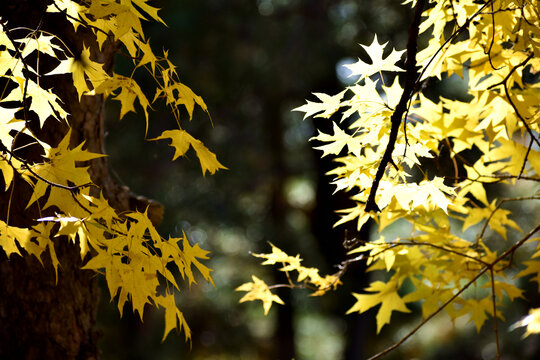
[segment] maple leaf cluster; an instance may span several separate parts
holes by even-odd
[[[182,129],[180,118],[184,107],[191,121],[195,105],[209,113],[203,99],[179,81],[178,75],[166,52],[161,56],[155,55],[143,31],[141,21],[150,20],[163,23],[157,8],[150,5],[148,0],[94,0],[81,2],[69,0],[54,0],[47,8],[47,12],[62,14],[72,25],[75,31],[82,29],[94,33],[98,48],[102,50],[106,42],[113,42],[125,49],[133,61],[133,72],[128,76],[106,71],[95,55],[90,44],[84,44],[80,54],[74,54],[61,37],[41,30],[21,29],[14,31],[7,22],[0,22],[0,75],[6,82],[0,98],[0,169],[5,185],[3,190],[12,192],[16,175],[26,181],[34,189],[26,207],[37,204],[41,210],[54,209],[56,215],[34,219],[34,224],[27,229],[10,225],[9,218],[0,221],[0,246],[8,256],[21,255],[21,249],[39,259],[44,252],[48,252],[58,278],[59,263],[55,251],[55,244],[61,237],[79,245],[81,258],[86,262],[83,268],[104,274],[112,298],[117,298],[120,314],[127,300],[142,319],[145,303],[165,308],[165,328],[163,340],[173,328],[183,328],[187,340],[190,336],[189,328],[176,303],[175,294],[181,290],[173,273],[181,276],[190,285],[196,282],[193,268],[197,269],[206,281],[212,283],[209,269],[200,261],[207,259],[208,252],[196,245],[192,246],[186,236],[165,239],[159,235],[146,212],[133,211],[120,214],[110,206],[99,188],[93,183],[88,170],[88,161],[105,155],[92,153],[84,149],[84,142],[71,148],[71,130],[66,134],[57,146],[53,146],[37,138],[26,124],[31,113],[43,128],[50,119],[69,124],[69,116],[54,88],[43,88],[41,83],[44,78],[68,75],[80,100],[85,96],[103,96],[120,102],[120,118],[136,110],[136,102],[144,114],[147,133],[150,119],[149,114],[152,104],[163,97],[179,127],[165,131],[158,138],[148,140],[171,139],[176,150],[173,159],[185,155],[191,145],[199,158],[203,174],[215,172],[225,168],[205,145]],[[16,139],[23,135],[29,137],[43,152],[42,161],[30,162],[17,155]],[[134,78],[135,71],[148,71],[155,83],[155,95],[153,101],[149,100]],[[46,56],[56,63],[53,69],[45,73],[39,68],[40,61],[32,62],[27,59]]]
[[[517,279],[530,275],[540,285],[540,248],[534,235],[539,229],[537,213],[531,217],[533,228],[526,228],[507,207],[512,202],[538,203],[540,175],[540,83],[534,75],[540,71],[540,20],[537,2],[496,0],[481,2],[470,0],[460,1],[406,0],[415,10],[406,50],[399,51],[380,43],[376,35],[369,46],[362,45],[372,62],[360,60],[347,66],[357,81],[337,94],[313,93],[318,98],[293,110],[304,113],[304,118],[320,116],[333,124],[330,132],[320,132],[311,139],[318,143],[314,148],[335,159],[335,167],[328,172],[337,191],[347,192],[355,203],[352,208],[337,210],[342,216],[336,225],[354,221],[358,230],[371,218],[379,227],[375,240],[357,239],[344,264],[354,261],[367,261],[368,271],[384,271],[384,280],[373,281],[362,293],[354,294],[355,302],[349,311],[362,313],[377,306],[377,332],[390,321],[393,311],[410,312],[409,303],[420,302],[424,323],[440,312],[445,312],[452,320],[466,315],[479,331],[490,317],[497,322],[505,298],[513,300],[524,296]],[[468,86],[469,101],[424,95],[425,81],[439,81],[453,75],[461,77]],[[535,250],[523,264],[512,263],[513,254],[531,242]],[[519,325],[528,326],[527,333],[539,332],[538,311],[534,310]],[[496,198],[485,189],[489,184],[503,184],[512,197]],[[405,233],[389,238],[383,231],[398,220]],[[272,295],[266,292],[259,297],[265,304],[265,310]],[[472,296],[465,291],[471,287],[485,289]],[[418,44],[418,35],[428,39],[426,45]],[[444,161],[446,165],[434,168],[427,165]],[[498,237],[506,241],[502,250]],[[266,257],[275,258],[275,250]],[[299,286],[291,280],[290,287]]]

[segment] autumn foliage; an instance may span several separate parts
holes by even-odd
[[[190,120],[196,105],[208,112],[204,101],[188,87],[180,82],[174,65],[169,61],[166,50],[160,57],[154,53],[142,29],[141,20],[164,22],[158,15],[158,9],[148,4],[148,0],[104,0],[88,1],[54,0],[46,11],[63,15],[77,31],[83,30],[93,33],[96,44],[85,44],[81,53],[75,53],[60,36],[39,29],[11,28],[7,21],[1,21],[0,42],[0,75],[4,81],[0,99],[0,138],[1,144],[0,165],[5,191],[16,197],[15,178],[22,178],[34,190],[26,207],[38,206],[40,213],[54,209],[54,215],[32,219],[32,225],[26,228],[11,226],[8,203],[7,218],[0,220],[0,246],[8,257],[26,254],[40,258],[47,252],[57,273],[63,267],[56,256],[55,243],[68,240],[78,245],[85,268],[105,275],[111,299],[116,298],[120,314],[128,300],[141,318],[146,304],[165,308],[165,328],[163,340],[173,328],[183,328],[187,340],[191,332],[175,300],[175,293],[179,293],[178,274],[189,285],[195,283],[195,268],[211,283],[210,270],[200,261],[208,258],[207,252],[196,245],[192,246],[186,236],[179,238],[160,236],[146,211],[118,212],[112,208],[100,189],[93,183],[89,172],[88,161],[105,155],[86,151],[84,141],[71,147],[71,131],[67,132],[59,144],[49,144],[36,135],[30,122],[37,120],[40,128],[54,121],[70,124],[70,115],[64,109],[63,100],[56,95],[55,89],[42,86],[46,79],[69,75],[78,97],[101,96],[120,102],[120,119],[130,112],[144,113],[147,132],[150,123],[152,104],[164,100],[179,127],[166,130],[157,138],[148,140],[170,139],[175,150],[174,159],[185,154],[193,146],[203,171],[213,174],[224,167],[201,141],[188,134],[181,126],[182,109],[186,109]],[[103,64],[90,51],[91,46],[102,50],[106,43],[132,60],[132,72],[126,75],[106,71]],[[21,155],[17,140],[23,136],[30,140],[26,146],[38,146],[41,160],[28,159]],[[150,101],[135,79],[135,74],[148,73],[156,86]],[[45,72],[40,67],[40,58],[55,64],[53,69]]]
[[[410,313],[414,302],[421,308],[423,320],[393,346],[372,357],[377,358],[396,348],[436,315],[444,312],[453,320],[466,316],[478,331],[489,322],[498,345],[498,319],[504,318],[502,303],[525,296],[518,282],[524,277],[540,285],[540,238],[535,235],[540,228],[537,213],[526,222],[516,218],[508,204],[538,202],[540,175],[540,54],[540,8],[537,1],[527,0],[408,0],[403,4],[413,8],[406,49],[398,50],[374,36],[370,45],[361,45],[369,57],[346,66],[354,80],[337,94],[314,93],[314,98],[296,109],[307,117],[319,117],[331,123],[332,132],[320,131],[312,138],[323,157],[333,157],[335,167],[328,172],[336,191],[347,193],[355,206],[336,210],[342,215],[336,226],[353,222],[359,231],[369,220],[378,226],[374,240],[353,236],[344,240],[348,253],[335,274],[321,275],[317,267],[306,267],[299,255],[291,256],[272,244],[270,253],[256,255],[266,265],[276,265],[287,274],[288,283],[270,285],[256,276],[236,289],[245,292],[240,302],[261,300],[266,314],[274,303],[284,303],[272,290],[280,286],[308,288],[317,296],[338,288],[351,263],[363,262],[380,276],[354,297],[349,313],[362,313],[377,307],[377,332],[391,322],[394,312]],[[84,268],[103,275],[121,314],[127,301],[142,319],[146,304],[165,309],[164,339],[173,328],[182,328],[187,340],[191,332],[174,298],[181,288],[180,277],[189,287],[196,282],[196,271],[211,284],[211,270],[203,264],[209,253],[185,237],[161,237],[145,210],[117,211],[92,179],[88,163],[105,155],[88,151],[83,140],[74,145],[70,129],[57,144],[44,141],[36,132],[54,121],[70,125],[70,115],[55,89],[44,85],[48,79],[67,77],[78,98],[98,96],[119,102],[119,118],[133,111],[144,115],[147,141],[167,140],[174,149],[173,160],[191,153],[198,157],[203,175],[225,168],[207,146],[183,129],[185,114],[190,121],[197,107],[209,116],[205,101],[182,82],[166,51],[156,55],[143,31],[142,21],[164,22],[148,0],[53,0],[46,11],[65,17],[75,31],[91,32],[94,41],[77,52],[60,36],[38,28],[15,28],[0,18],[0,117],[0,169],[8,204],[5,218],[0,219],[0,246],[8,258],[19,256],[49,257],[57,277],[62,267],[55,250],[60,240],[77,244]],[[33,190],[25,208],[38,208],[40,215],[28,227],[16,226],[10,220],[11,199],[18,197],[16,183],[25,182]],[[147,139],[153,106],[166,105],[178,125]],[[432,94],[429,87],[453,76],[461,78],[468,88],[460,100]],[[96,54],[108,46],[131,61],[131,72],[122,74],[107,69]],[[540,309],[531,309],[515,327],[526,326],[525,335],[540,332]],[[145,92],[136,80],[143,73],[154,82],[153,95]],[[37,147],[39,156],[26,157],[26,147]],[[517,252],[526,261],[515,261]],[[44,71],[42,63],[54,64]]]
[[[316,100],[295,109],[310,117],[321,117],[332,123],[333,131],[320,132],[314,137],[323,156],[333,156],[336,165],[329,173],[337,191],[347,192],[356,205],[338,211],[342,216],[335,226],[354,221],[358,230],[371,219],[378,225],[378,236],[371,241],[361,238],[344,239],[349,251],[337,274],[321,277],[316,270],[303,267],[299,256],[291,257],[272,245],[272,253],[255,255],[266,259],[264,265],[282,264],[280,270],[289,274],[290,283],[268,286],[258,279],[237,289],[248,292],[241,301],[262,299],[266,313],[272,302],[282,301],[270,291],[279,286],[311,288],[316,296],[335,288],[350,263],[364,261],[369,271],[384,272],[361,293],[354,293],[354,301],[348,313],[362,313],[377,306],[377,331],[390,322],[393,312],[411,312],[411,303],[420,302],[423,321],[392,347],[373,357],[378,358],[398,346],[438,313],[445,312],[452,320],[466,315],[478,330],[490,319],[497,339],[497,318],[503,318],[502,304],[524,296],[517,280],[526,276],[540,285],[540,238],[533,236],[540,228],[537,214],[530,214],[535,225],[526,227],[507,207],[510,203],[539,201],[538,184],[540,180],[540,106],[540,83],[536,75],[540,68],[540,10],[536,1],[405,1],[414,9],[406,49],[398,51],[375,37],[369,46],[362,45],[370,60],[347,65],[356,81],[337,94],[314,93]],[[427,86],[451,77],[458,76],[468,84],[467,101],[428,95]],[[527,333],[539,332],[538,309],[534,310],[517,325],[527,326]],[[398,236],[385,237],[385,229],[396,222],[402,230]],[[504,196],[496,197],[485,189],[501,184]],[[529,260],[520,263],[513,260],[516,251],[527,252]]]

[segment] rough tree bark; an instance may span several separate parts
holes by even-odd
[[[96,280],[96,273],[80,269],[83,263],[77,246],[62,238],[57,238],[54,243],[60,264],[57,284],[50,258],[44,252],[42,256],[43,266],[35,257],[11,255],[9,259],[0,250],[0,359],[98,359],[97,343],[99,335],[94,328],[100,293]],[[91,47],[93,60],[103,63],[106,71],[111,71],[116,44],[108,43],[102,51],[98,51],[93,35],[80,29],[75,35],[73,28],[62,14],[45,13],[48,0],[21,0],[1,5],[0,16],[3,22],[7,22],[10,29],[22,27],[47,31],[60,37],[75,54],[80,53],[83,45]],[[84,141],[88,150],[104,154],[104,100],[102,96],[83,96],[80,102],[70,76],[57,76],[43,79],[46,87],[50,87],[62,100],[69,115],[68,119],[71,130],[71,145],[77,145]],[[0,194],[0,219],[5,220],[9,216],[9,225],[27,227],[40,216],[46,215],[35,207],[25,208],[32,190],[24,181],[16,178],[8,192]],[[126,187],[119,186],[109,176],[106,157],[89,162],[92,181],[101,188],[112,206],[121,211],[144,207],[149,203],[143,198],[133,196]],[[49,118],[41,131],[30,113],[26,123],[40,138],[55,146],[67,133],[68,125]],[[31,162],[39,158],[39,154],[29,147],[18,155]],[[161,206],[152,202],[156,224],[160,221]],[[45,69],[47,64],[40,61],[40,68]]]

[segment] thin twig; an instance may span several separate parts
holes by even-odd
[[[500,358],[500,348],[498,332],[498,325],[497,314],[496,301],[495,286],[494,271],[492,266],[490,269],[491,284],[492,296],[493,312],[494,326],[494,330],[496,346],[496,359],[499,360]]]
[[[490,264],[481,259],[458,251],[450,248],[426,242],[418,242],[411,239],[410,241],[390,242],[385,244],[391,245],[369,257],[375,257],[384,252],[396,247],[401,246],[424,246],[431,247],[457,255],[472,260],[486,266]],[[319,290],[325,290],[329,288],[339,281],[346,272],[351,264],[356,262],[365,260],[366,256],[363,254],[343,261],[338,265],[339,271],[333,274],[337,279],[333,283],[326,287]],[[406,238],[401,240],[407,240]]]
[[[490,90],[498,86],[504,85],[509,79],[513,73],[517,70],[517,68],[521,67],[527,64],[527,62],[533,58],[534,54],[535,53],[531,53],[520,63],[514,66],[507,75],[506,75],[504,79],[497,83],[493,84],[485,89]]]
[[[413,329],[396,343],[375,355],[369,358],[368,360],[376,360],[394,350],[407,340],[413,335],[430,320],[444,309],[448,305],[451,303],[479,278],[490,268],[487,266],[482,268],[479,273],[475,276],[455,294],[445,302],[436,310],[428,316]]]
[[[532,138],[531,140],[526,153],[521,167],[520,172],[517,178],[517,179],[521,179],[521,177],[525,169],[527,160],[531,150],[532,146],[534,142]]]
[[[488,49],[485,53],[488,57],[489,62],[493,70],[498,70],[502,68],[497,68],[493,65],[491,55],[491,51],[493,47],[494,43],[495,33],[495,15],[493,1],[490,2],[491,9],[491,13],[492,25],[493,35],[492,35],[490,44]]]
[[[482,177],[492,178],[503,179],[512,179],[523,180],[536,181],[540,181],[540,178],[525,176],[519,176],[506,174],[502,174],[500,175],[482,175]]]
[[[384,350],[369,358],[368,360],[376,360],[396,349],[413,335],[430,320],[442,311],[445,307],[451,303],[487,271],[491,269],[499,262],[525,243],[533,235],[540,230],[540,225],[539,225],[531,231],[517,243],[494,260],[490,265],[483,268],[466,284],[455,294],[451,298],[446,301],[436,310],[424,319],[414,328],[397,342]]]
[[[63,10],[59,8],[56,2],[55,1],[54,5],[58,11],[66,16],[67,18],[77,22],[86,27],[95,30],[96,32],[100,32],[107,36],[109,38],[113,37],[110,33],[106,32],[102,29],[96,26],[87,23],[87,22],[80,18],[76,18],[68,14],[67,11]]]
[[[268,286],[268,289],[283,288],[297,288],[301,286],[294,284],[274,284],[276,285],[272,285]]]
[[[395,243],[395,247],[402,245],[407,246],[418,246],[416,245],[423,246],[432,247],[440,250],[455,254],[456,255],[473,260],[487,266],[489,264],[488,263],[479,258],[454,250],[447,247],[441,246],[427,242],[419,242],[412,240],[414,241],[407,242],[403,242]]]
[[[446,177],[449,179],[463,181],[465,180],[489,184],[498,183],[502,181],[510,179],[523,180],[531,181],[540,182],[540,178],[535,177],[523,176],[504,174],[499,175],[479,175],[479,177],[475,179],[463,176],[458,177],[460,178],[450,177]],[[495,179],[492,181],[482,180],[479,178],[488,178]]]
[[[500,201],[490,215],[486,220],[483,226],[481,231],[477,237],[476,243],[477,241],[477,244],[479,240],[483,238],[488,225],[490,221],[494,215],[497,210],[501,207],[503,203],[511,201],[535,200],[539,200],[540,196],[527,196],[527,197],[505,198],[501,199]]]
[[[490,0],[483,5],[480,9],[465,21],[463,25],[462,25],[444,42],[430,59],[421,72],[418,79],[422,79],[423,75],[430,65],[441,51],[443,50],[445,46],[449,43],[465,30],[466,30],[471,21],[477,16],[481,14],[482,10],[490,4],[494,0]]]
[[[540,141],[535,136],[532,130],[528,124],[519,111],[517,107],[511,98],[510,93],[507,82],[510,78],[510,77],[516,70],[518,68],[526,65],[528,61],[534,57],[534,53],[530,53],[522,62],[513,67],[504,79],[500,82],[492,85],[487,88],[488,90],[497,86],[503,86],[505,92],[505,96],[510,104],[514,110],[517,117],[518,117],[525,127],[530,136],[532,141],[536,142],[537,145],[540,146]]]
[[[80,185],[70,186],[65,185],[53,182],[45,178],[33,171],[30,165],[26,160],[21,158],[8,149],[4,147],[3,150],[9,153],[11,157],[15,158],[16,160],[21,161],[24,165],[26,170],[28,170],[33,176],[51,186],[59,188],[70,191],[77,191],[83,188],[93,186],[93,183],[88,183]],[[9,159],[7,160],[16,171],[18,169],[13,165]]]
[[[489,15],[502,12],[510,12],[518,10],[523,10],[524,6],[525,6],[525,2],[523,2],[523,3],[521,6],[515,7],[499,8],[499,9],[495,11],[486,12],[480,13],[483,15]]]
[[[506,82],[502,85],[504,85],[505,93],[506,97],[514,110],[516,114],[521,121],[524,125],[532,140],[534,140],[538,146],[540,146],[540,142],[535,136],[528,124],[521,114],[512,100]]]

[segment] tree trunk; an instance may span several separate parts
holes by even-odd
[[[57,284],[50,258],[45,252],[42,256],[43,266],[34,256],[12,254],[9,259],[0,250],[0,359],[98,359],[97,343],[99,336],[94,327],[100,294],[94,272],[80,269],[83,263],[78,246],[59,236],[55,241],[55,247],[60,264]],[[91,48],[92,59],[104,64],[105,71],[111,71],[115,45],[108,43],[100,53],[92,34],[80,28],[76,34],[64,15],[45,13],[47,1],[33,0],[20,0],[3,5],[0,14],[3,22],[11,29],[18,27],[43,30],[56,35],[76,54],[81,52],[83,45]],[[41,86],[50,87],[62,100],[69,115],[68,119],[71,130],[71,145],[79,145],[83,140],[88,151],[103,153],[104,129],[104,99],[100,96],[85,96],[79,101],[70,75],[41,78]],[[0,219],[14,226],[28,227],[35,223],[35,219],[47,215],[34,206],[26,209],[31,190],[24,180],[18,178],[5,193],[0,194]],[[121,211],[133,208],[133,198],[127,188],[123,188],[113,182],[109,176],[105,157],[90,161],[90,172],[93,182],[100,186],[112,206]],[[53,119],[47,120],[41,131],[34,118],[28,118],[26,123],[41,139],[54,146],[66,135],[68,126]],[[41,155],[28,150],[24,155],[27,160],[37,158]],[[40,60],[40,69],[47,69],[46,59]],[[14,34],[20,37],[20,32]]]

